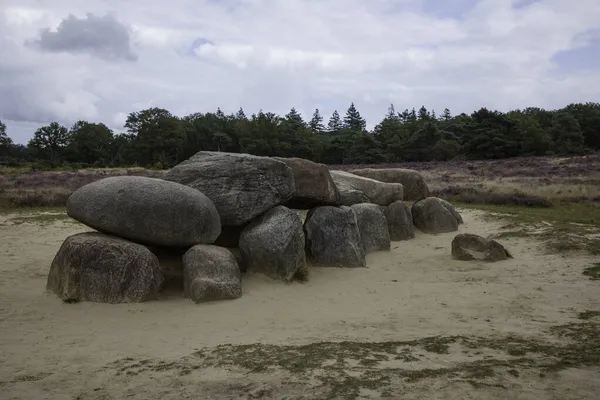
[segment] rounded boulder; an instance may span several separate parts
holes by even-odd
[[[156,299],[164,280],[158,258],[146,247],[123,239],[96,232],[84,232],[67,237],[53,259],[47,279],[46,289],[67,302],[75,302],[86,301],[104,303],[137,303]]]
[[[190,247],[197,244],[209,244],[214,242],[221,232],[220,217],[214,204],[207,196],[197,190],[181,184],[156,178],[133,176],[118,176],[105,178],[84,186],[73,193],[67,201],[67,212],[70,217],[96,230],[124,238],[141,244],[171,247]]]
[[[425,233],[434,234],[446,233],[458,230],[459,221],[457,218],[457,213],[455,209],[453,213],[447,206],[451,203],[444,204],[442,199],[434,197],[428,197],[413,204],[411,209],[414,226]]]
[[[494,240],[482,237],[478,235],[466,233],[456,235],[451,244],[451,250],[453,258],[458,260],[467,261],[475,260],[480,261],[495,262],[505,260],[513,257],[501,244]]]

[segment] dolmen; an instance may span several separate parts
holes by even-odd
[[[264,157],[240,153],[201,151],[177,165],[162,177],[120,176],[108,177],[81,187],[69,197],[66,207],[69,216],[87,226],[91,230],[67,237],[58,250],[50,266],[46,288],[65,302],[131,303],[160,299],[172,267],[177,270],[184,296],[196,303],[237,299],[243,296],[243,276],[247,273],[258,273],[286,283],[308,280],[310,267],[366,268],[366,254],[390,250],[391,242],[414,239],[416,229],[433,234],[457,230],[462,218],[450,203],[434,197],[424,197],[409,207],[404,201],[404,184],[397,182],[386,182],[342,171],[330,171],[326,165],[299,158]]]

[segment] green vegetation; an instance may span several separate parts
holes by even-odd
[[[597,263],[584,269],[583,274],[584,275],[589,276],[591,280],[600,280],[600,263]]]
[[[78,225],[78,222],[71,218],[63,211],[59,213],[50,213],[46,212],[38,214],[30,215],[21,215],[14,217],[10,218],[8,221],[14,224],[32,223],[43,224],[51,224],[57,222],[70,222]]]
[[[561,109],[551,111],[533,107],[503,113],[482,108],[469,114],[452,115],[446,108],[440,116],[425,107],[397,112],[392,104],[383,119],[370,132],[366,127],[366,122],[352,102],[343,116],[335,110],[326,125],[319,109],[308,122],[293,108],[284,116],[261,111],[248,117],[240,107],[238,113],[227,115],[221,111],[175,116],[167,110],[155,107],[130,113],[123,127],[125,132],[116,133],[100,122],[79,121],[69,128],[53,122],[36,130],[26,146],[14,144],[6,131],[6,125],[0,122],[0,159],[12,169],[27,163],[35,169],[133,166],[158,169],[169,168],[201,150],[240,152],[266,156],[300,157],[328,164],[367,164],[388,162],[466,159],[498,159],[522,156],[564,155],[579,155],[600,150],[600,103],[571,104]]]
[[[584,320],[589,320],[591,319],[600,317],[600,311],[590,310],[586,310],[588,311],[581,312],[578,314],[578,318]]]
[[[483,210],[488,212],[484,218],[499,220],[509,220],[508,224],[504,226],[504,231],[494,236],[498,239],[514,237],[527,237],[539,239],[545,242],[549,251],[556,253],[561,253],[573,251],[583,251],[596,255],[600,253],[600,205],[587,203],[567,203],[559,204],[551,208],[542,208],[519,206],[504,206],[484,204],[464,204],[456,203],[457,207]]]
[[[557,224],[583,224],[595,227],[600,227],[600,204],[588,203],[566,203],[558,204],[550,208],[542,208],[521,206],[482,204],[472,204],[456,203],[456,207],[478,209],[498,214],[504,214],[508,217],[512,217],[514,222],[525,223],[537,223],[541,221],[551,222]]]
[[[0,207],[0,213],[8,214],[8,218],[5,219],[3,225],[9,224],[13,225],[28,224],[42,224],[40,225],[52,224],[58,222],[64,222],[68,223],[79,224],[79,222],[69,217],[66,213],[65,208],[51,207],[29,208],[8,208]]]

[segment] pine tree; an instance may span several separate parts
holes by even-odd
[[[421,121],[426,121],[431,119],[431,116],[429,112],[425,106],[423,106],[419,109],[418,116],[418,120]]]
[[[452,116],[449,109],[447,108],[445,108],[441,117],[442,120],[448,121],[453,118],[452,117]]]
[[[323,118],[320,114],[318,107],[313,114],[311,121],[309,122],[309,126],[311,130],[315,133],[322,133],[325,129],[324,125],[323,124]]]
[[[407,122],[412,122],[417,120],[417,116],[414,106],[411,111],[408,114]]]
[[[292,126],[295,128],[305,128],[306,124],[302,117],[297,111],[294,107],[292,107],[289,113],[285,115],[285,118],[291,127]]]
[[[247,120],[247,117],[242,107],[240,107],[236,114],[236,119],[241,120]]]
[[[338,133],[343,129],[343,125],[339,114],[337,110],[334,110],[334,111],[328,123],[328,131],[331,133]]]
[[[12,145],[12,139],[7,135],[6,130],[6,126],[1,120],[0,123],[0,148],[7,148]]]
[[[359,132],[366,130],[366,121],[363,119],[353,103],[352,102],[346,113],[344,120],[344,128],[348,129],[352,131]]]
[[[405,124],[409,122],[410,118],[410,113],[408,109],[406,109],[401,113],[399,114],[399,118],[402,123]]]
[[[393,104],[391,104],[388,108],[388,114],[387,112],[386,118],[391,119],[398,119],[398,116],[395,110],[395,108]]]

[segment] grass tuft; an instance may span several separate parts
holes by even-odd
[[[590,280],[600,280],[600,263],[596,263],[584,269],[583,274],[583,275],[591,277],[590,278]]]
[[[578,318],[584,320],[589,320],[595,318],[600,317],[600,311],[591,310],[587,310],[583,312],[581,312],[578,314]]]

